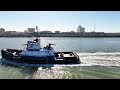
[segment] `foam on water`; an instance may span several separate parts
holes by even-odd
[[[79,56],[82,63],[85,64],[95,65],[104,66],[120,66],[120,52],[110,53],[96,52],[98,53],[78,53]]]
[[[19,64],[12,62],[7,61],[7,63],[8,63],[19,66],[35,67],[39,67],[38,68],[34,73],[32,78],[35,79],[58,79],[67,78],[65,79],[74,78],[87,78],[91,77],[96,78],[100,78],[102,74],[105,78],[108,76],[110,77],[107,73],[105,77],[105,74],[101,73],[100,72],[103,70],[101,69],[102,67],[99,69],[98,70],[102,70],[99,72],[93,71],[94,69],[97,70],[94,67],[92,69],[92,66],[114,66],[120,67],[120,53],[118,52],[112,53],[108,53],[98,52],[96,53],[76,53],[79,55],[81,63],[79,64],[65,64],[59,65],[60,64],[51,65],[53,64],[45,65],[40,64],[38,65],[30,64],[32,65],[24,64]],[[87,74],[84,73],[89,73],[93,74],[93,73],[95,74],[94,77]],[[88,68],[86,67],[90,66],[91,67],[91,71],[87,70]],[[7,60],[1,59],[0,61],[5,61]],[[117,75],[116,78],[119,77],[119,73],[118,75],[116,74]],[[100,76],[98,77],[95,76],[98,75],[100,74]],[[78,74],[79,71],[82,74]],[[114,72],[117,73],[117,71]],[[112,76],[114,76],[113,74]]]
[[[66,64],[60,65],[55,64],[53,68],[52,66],[51,70],[47,69],[43,70],[40,66],[37,71],[34,75],[34,78],[37,79],[57,79],[55,78],[59,79],[63,78],[67,79],[74,78],[119,78],[119,73],[114,69],[108,67],[109,68],[102,67],[103,66],[115,66],[119,67],[120,65],[120,53],[118,52],[112,53],[108,53],[99,52],[95,53],[76,53],[79,55],[81,63],[79,64],[70,64],[64,65]],[[89,69],[91,70],[88,70],[88,66],[92,67],[90,68]],[[96,66],[102,66],[99,68]],[[91,66],[95,66],[96,68],[95,68]],[[76,74],[79,72],[81,74]],[[70,68],[70,69],[67,68],[71,67]],[[80,68],[77,67],[82,67]],[[112,69],[112,71],[110,70]],[[107,74],[108,73],[110,74]]]
[[[43,64],[35,64],[37,65],[31,64],[32,65],[20,63],[19,64],[17,63],[12,62],[8,61],[6,62],[8,63],[19,66],[24,66],[37,67],[41,67],[45,66],[48,67],[46,66],[51,67],[68,67],[83,66],[92,66],[96,65],[101,66],[120,66],[120,52],[110,53],[99,52],[95,53],[77,53],[80,58],[81,63],[79,64],[61,64],[63,65],[59,64],[53,64],[55,65],[51,64],[47,64],[49,65]],[[1,60],[6,61],[4,59]]]

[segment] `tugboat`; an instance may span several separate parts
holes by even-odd
[[[80,62],[79,56],[75,53],[71,52],[55,52],[55,51],[51,46],[56,44],[50,44],[50,43],[45,47],[42,48],[41,46],[40,39],[38,36],[38,34],[37,36],[34,40],[28,41],[24,50],[14,49],[2,49],[1,52],[2,58],[3,58],[9,61],[17,63],[33,64],[79,64]],[[37,33],[38,33],[38,27],[36,26]]]

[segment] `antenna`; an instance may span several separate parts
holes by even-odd
[[[96,23],[94,27],[94,33],[96,30]]]
[[[36,26],[37,34],[37,40],[38,38],[38,26]]]
[[[38,30],[38,26],[36,26],[37,34],[37,39],[40,45],[41,42],[40,38],[38,38],[39,36]],[[42,46],[40,46],[40,47],[41,47]]]

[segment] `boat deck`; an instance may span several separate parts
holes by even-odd
[[[56,52],[55,54],[55,58],[58,59],[66,59],[71,58],[72,59],[76,57],[74,54],[75,53],[69,52]]]
[[[63,57],[74,57],[73,53],[72,55],[68,54],[67,54],[63,54]],[[61,54],[59,52],[58,57],[61,57]]]

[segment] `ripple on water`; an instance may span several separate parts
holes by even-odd
[[[120,68],[119,70],[120,62],[120,53],[78,53],[79,56],[82,63],[81,64],[77,64],[61,65],[57,65],[57,64],[50,68],[43,68],[39,67],[38,69],[33,70],[29,68],[29,69],[18,68],[4,67],[2,64],[1,67],[3,68],[0,68],[1,69],[0,76],[1,76],[0,78],[23,78],[27,79],[31,78],[36,79],[109,79],[120,78]],[[30,73],[31,72],[33,73]]]

